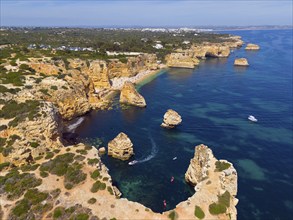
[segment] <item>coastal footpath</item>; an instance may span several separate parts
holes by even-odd
[[[197,147],[195,151],[195,158],[191,160],[186,176],[186,181],[195,186],[196,193],[185,201],[177,205],[175,209],[161,214],[153,212],[143,205],[120,198],[119,189],[113,185],[107,169],[99,157],[98,149],[80,144],[73,145],[66,142],[63,136],[64,130],[64,122],[85,114],[93,109],[105,110],[111,108],[112,97],[121,90],[126,82],[137,83],[167,67],[179,67],[192,68],[206,57],[215,57],[219,58],[229,56],[230,48],[240,47],[243,43],[239,37],[231,37],[224,43],[193,45],[188,49],[175,51],[171,54],[166,55],[166,64],[159,63],[155,54],[143,54],[133,57],[129,57],[125,63],[115,59],[106,61],[102,60],[63,59],[52,59],[52,57],[30,58],[25,62],[17,58],[15,64],[10,61],[18,55],[13,53],[1,63],[0,136],[0,168],[1,172],[0,181],[0,219],[24,219],[28,218],[43,219],[49,218],[60,219],[80,218],[85,219],[130,219],[134,216],[138,219],[188,219],[192,218],[205,219],[236,219],[237,174],[231,163],[217,160],[207,146]],[[132,96],[134,91],[131,85],[131,89],[126,94],[125,100]],[[193,182],[193,174],[199,176],[197,181]],[[139,94],[134,95],[142,100]]]

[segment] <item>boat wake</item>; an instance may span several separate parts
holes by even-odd
[[[147,157],[143,158],[144,159],[130,161],[130,162],[127,164],[132,165],[139,163],[143,163],[148,161],[155,157],[158,152],[158,148],[152,137],[149,134],[149,138],[151,141],[152,147],[151,152]]]
[[[79,117],[81,118],[77,118],[79,119],[77,120],[73,123],[67,126],[66,130],[69,132],[74,132],[77,127],[84,121],[84,117]]]

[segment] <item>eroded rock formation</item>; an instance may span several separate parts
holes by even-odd
[[[185,179],[186,181],[194,186],[196,185],[208,176],[208,169],[210,166],[210,154],[212,153],[210,149],[206,146],[202,144],[197,146],[196,145],[195,151],[194,158],[191,159],[190,164],[186,173],[185,174]]]
[[[121,160],[127,160],[133,155],[134,155],[133,149],[133,145],[131,141],[127,135],[125,133],[121,132],[112,140],[108,143],[108,155]]]
[[[249,66],[248,62],[246,58],[237,58],[239,59],[235,59],[234,64],[236,66]]]
[[[260,48],[258,45],[249,43],[249,45],[248,43],[245,49],[246,50],[259,50]]]
[[[146,107],[146,103],[145,100],[142,95],[139,94],[135,88],[135,87],[132,82],[127,81],[129,82],[125,82],[121,91],[120,98],[120,103],[128,104],[140,107]]]
[[[189,68],[193,68],[197,65],[199,64],[199,60],[196,58],[191,57],[187,54],[183,53],[172,53],[168,55],[167,55],[165,59],[166,59],[166,65],[169,67],[174,67]]]
[[[163,123],[161,125],[162,127],[169,128],[173,128],[178,125],[182,122],[181,116],[175,111],[171,109],[170,109],[164,114]]]

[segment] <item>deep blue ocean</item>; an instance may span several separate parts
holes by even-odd
[[[232,31],[228,33],[242,36],[243,40],[248,43],[257,43],[262,49],[258,51],[245,51],[244,47],[234,50],[228,59],[221,59],[211,58],[201,62],[195,70],[183,69],[170,69],[162,72],[155,78],[138,89],[147,101],[147,108],[122,107],[117,103],[112,111],[94,111],[87,115],[83,123],[76,130],[80,140],[97,146],[104,146],[120,132],[125,132],[133,142],[135,155],[131,160],[137,160],[150,159],[132,166],[125,162],[105,156],[101,158],[107,166],[114,181],[125,197],[132,201],[137,201],[157,212],[165,211],[162,200],[167,200],[167,210],[172,209],[180,202],[186,199],[194,193],[194,189],[185,183],[184,176],[190,161],[194,154],[195,146],[202,143],[207,145],[211,148],[218,159],[226,159],[233,163],[238,173],[238,219],[290,219],[293,215],[293,155],[292,76],[292,30],[282,30],[256,31]],[[182,125],[172,130],[164,129],[160,127],[164,113],[170,108],[175,110],[183,117]],[[235,57],[247,57],[250,67],[233,67]],[[258,120],[257,124],[247,120],[248,115],[254,115]],[[172,176],[176,179],[174,183],[169,182]],[[172,159],[177,156],[177,160]]]

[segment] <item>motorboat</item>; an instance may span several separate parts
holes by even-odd
[[[248,120],[252,121],[253,122],[257,122],[258,121],[254,116],[250,115],[249,114]]]
[[[131,161],[127,164],[129,165],[133,165],[137,163],[139,161],[136,160],[132,160],[134,161]]]
[[[177,158],[178,157],[174,157],[173,160],[176,160]]]

